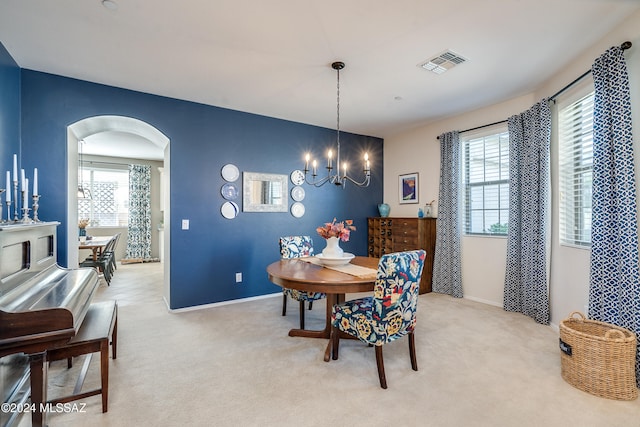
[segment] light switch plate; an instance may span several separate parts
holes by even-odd
[[[189,220],[187,219],[183,219],[182,222],[182,230],[189,230]]]

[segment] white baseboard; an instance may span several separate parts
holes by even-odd
[[[188,307],[176,309],[171,309],[168,305],[166,299],[164,299],[166,305],[169,312],[174,313],[178,313],[198,310],[205,309],[227,305],[234,304],[263,299],[277,297],[282,297],[282,291],[277,293],[264,295],[226,301]]]
[[[503,308],[503,305],[499,303],[497,303],[493,301],[483,299],[474,297],[470,297],[464,296],[463,299],[468,299],[468,300],[477,302],[493,306]]]

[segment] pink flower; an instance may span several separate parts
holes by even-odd
[[[346,220],[341,222],[337,222],[335,217],[331,223],[325,223],[324,226],[318,227],[316,230],[319,235],[324,238],[327,239],[331,237],[337,237],[341,240],[345,242],[349,240],[350,236],[350,232],[356,230],[352,220]]]

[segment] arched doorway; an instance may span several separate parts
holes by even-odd
[[[112,157],[123,157],[136,158],[145,150],[157,150],[163,162],[161,192],[161,198],[164,207],[163,214],[163,224],[170,224],[170,140],[156,128],[145,122],[133,118],[121,116],[96,116],[81,120],[70,125],[67,129],[67,157],[68,163],[67,180],[69,197],[67,203],[68,220],[67,231],[67,265],[71,267],[78,265],[77,235],[78,213],[78,200],[76,196],[78,185],[78,168],[79,160],[78,149],[80,141],[92,141],[91,146],[102,146],[100,154]],[[170,229],[166,228],[163,232],[163,239],[161,251],[164,255],[163,272],[164,279],[163,290],[165,300],[168,307],[170,302]],[[120,141],[119,145],[115,143],[100,143],[104,141],[116,141]]]

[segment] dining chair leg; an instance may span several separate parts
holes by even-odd
[[[302,299],[299,303],[300,321],[300,329],[304,329],[305,327],[305,311],[304,302]]]
[[[375,345],[375,349],[377,366],[380,384],[381,388],[387,389],[386,376],[385,378],[384,364],[383,359],[382,346]]]
[[[408,335],[409,341],[409,349],[411,361],[411,365],[413,370],[416,371],[418,370],[416,354],[415,347],[415,339],[414,332],[410,332]]]
[[[286,294],[283,293],[283,299],[282,312],[282,316],[285,316],[286,314],[287,298],[288,298]]]
[[[333,327],[332,325],[330,338],[332,347],[332,359],[337,361],[339,354],[338,355],[339,350],[339,342],[340,330],[334,326]]]
[[[313,301],[309,301],[309,304],[308,309],[311,310],[312,310]]]

